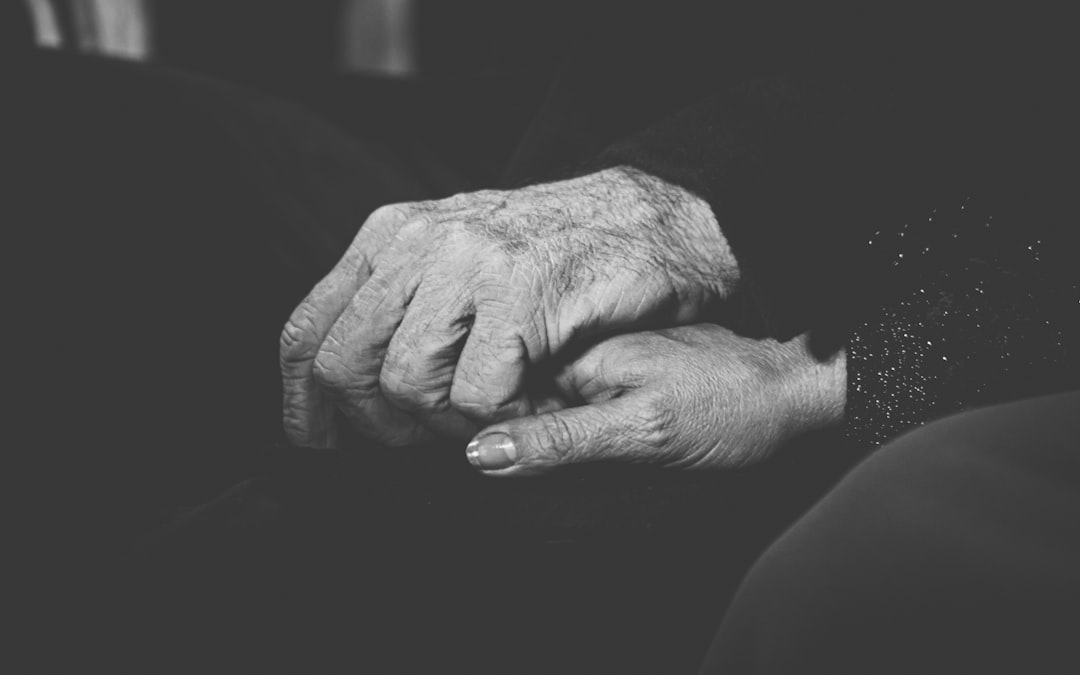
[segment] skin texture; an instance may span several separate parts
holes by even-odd
[[[595,345],[565,366],[555,378],[557,394],[568,407],[498,424],[482,431],[466,451],[474,465],[496,475],[528,475],[570,463],[614,460],[640,462],[683,468],[730,468],[760,461],[790,438],[813,429],[837,423],[842,419],[845,398],[846,366],[843,353],[821,363],[811,353],[806,335],[784,343],[742,337],[720,326],[703,324],[611,337]]]
[[[444,437],[466,440],[490,424],[559,408],[559,397],[539,397],[530,391],[530,372],[550,372],[550,362],[589,336],[693,323],[729,296],[738,280],[738,268],[708,204],[684,190],[632,169],[614,168],[569,180],[508,191],[480,191],[437,201],[385,206],[371,215],[340,262],[294,311],[281,336],[285,429],[292,443],[309,446],[336,446],[335,407],[360,435],[395,447]]]

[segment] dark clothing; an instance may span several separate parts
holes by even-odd
[[[424,171],[386,147],[395,139],[357,140],[294,107],[217,82],[120,63],[39,55],[6,81],[1,162],[6,163],[4,301],[13,328],[4,333],[10,398],[4,430],[17,466],[15,560],[29,597],[16,613],[43,670],[68,671],[87,663],[122,671],[327,671],[356,664],[380,672],[440,670],[446,664],[477,673],[501,673],[528,653],[522,672],[694,670],[738,580],[758,552],[852,461],[840,446],[743,474],[663,476],[616,467],[586,468],[548,479],[494,482],[476,474],[457,445],[410,452],[364,448],[341,454],[274,448],[281,435],[277,337],[291,309],[338,258],[368,212],[383,202],[419,199],[429,194]],[[219,500],[214,498],[236,483],[255,478]]]
[[[404,131],[385,127],[375,139],[352,139],[288,105],[197,78],[112,64],[37,58],[6,77],[3,162],[8,163],[6,306],[21,328],[6,335],[17,402],[7,429],[10,440],[51,477],[26,497],[50,528],[44,566],[61,601],[80,590],[128,615],[119,623],[38,600],[46,626],[65,616],[97,641],[100,627],[121,628],[147,651],[98,642],[111,660],[124,652],[151,671],[226,645],[240,669],[307,668],[318,658],[414,671],[461,664],[475,672],[675,672],[694,668],[737,578],[761,549],[816,498],[854,456],[840,438],[818,439],[759,471],[708,477],[629,476],[606,481],[584,470],[551,480],[494,484],[470,473],[459,447],[356,459],[269,454],[263,449],[280,437],[277,334],[290,309],[336,259],[368,212],[378,204],[433,196],[444,183],[396,151]],[[1055,231],[1061,201],[1032,199],[1067,179],[1043,142],[1014,143],[1021,129],[1052,138],[1061,107],[1004,106],[988,119],[962,103],[987,103],[985,79],[969,92],[951,92],[938,78],[904,80],[900,106],[885,74],[864,91],[839,75],[821,78],[828,51],[793,69],[809,34],[835,45],[785,13],[761,59],[714,79],[699,73],[715,65],[701,41],[653,62],[670,38],[633,57],[651,65],[644,74],[610,59],[564,73],[506,171],[507,184],[627,161],[693,188],[708,199],[738,254],[756,332],[780,335],[807,328],[836,331],[857,324],[871,338],[882,325],[922,323],[941,303],[900,321],[874,316],[903,306],[904,290],[960,259],[946,254],[897,281],[876,275],[850,283],[863,265],[862,228],[895,231],[898,217],[974,191],[1008,198],[985,207]],[[261,471],[268,475],[198,509],[179,509],[145,548],[152,564],[113,554],[150,529],[149,514],[204,501],[237,480]],[[1013,332],[1043,319],[1041,300],[1069,286],[1031,281],[1042,267],[1003,267],[1038,272],[1021,277],[1026,323],[1001,322]],[[803,654],[783,624],[745,625],[737,608],[724,633],[782,642],[767,654]],[[829,538],[851,524],[839,516],[820,527],[798,524],[799,550],[862,554]],[[1060,404],[1041,401],[1047,417],[1029,425],[1004,412],[1000,419],[1024,438],[1056,433]],[[1025,500],[1041,483],[1009,479],[971,489],[972,513],[992,503],[1005,483]],[[599,155],[610,142],[716,90],[730,91]],[[771,603],[753,579],[780,576],[790,585],[800,569],[778,566],[769,555],[742,595]],[[981,162],[1002,147],[1008,158],[1049,157],[1030,173]],[[745,54],[755,23],[727,22],[729,57]],[[1059,562],[1057,532],[1047,530],[1025,550]],[[896,458],[870,480],[870,486],[903,484],[905,462]],[[890,542],[909,521],[884,512],[877,532]],[[741,644],[716,656],[769,668]],[[1075,345],[1057,333],[1018,350],[1025,359],[1048,344]],[[953,113],[941,124],[925,92],[939,91]],[[1048,371],[1072,373],[1076,350],[1069,346]],[[914,424],[958,408],[951,403],[919,410]],[[683,76],[663,80],[672,56],[688,58]],[[1051,564],[1046,583],[1068,591],[1070,578]],[[967,301],[971,288],[963,285],[942,291],[948,302]],[[839,283],[859,290],[849,312],[829,300],[849,297]],[[1061,435],[1043,445],[1055,458],[1069,448]],[[972,440],[990,453],[1005,436]],[[854,361],[872,365],[883,356],[868,349]],[[887,559],[862,559],[867,570],[886,570]],[[1016,192],[1002,193],[1002,176],[1018,177]],[[1009,584],[1014,578],[987,574],[980,584]],[[637,106],[643,80],[658,93]],[[983,543],[1001,542],[995,518]],[[830,640],[840,635],[839,623],[821,623]],[[982,146],[1001,127],[1004,145]],[[1042,393],[1004,386],[997,395]],[[963,563],[966,549],[938,552]],[[958,516],[947,525],[964,532],[970,524]],[[811,622],[814,600],[797,606]],[[840,563],[822,572],[843,581]],[[1061,498],[1072,505],[1076,485]]]
[[[693,41],[702,26],[721,26],[724,47],[682,47],[659,58],[673,71],[672,54],[684,56],[681,82],[713,85],[705,98],[598,153],[579,170],[626,163],[690,189],[708,201],[738,261],[743,279],[724,321],[745,332],[784,339],[811,330],[824,353],[848,342],[849,391],[846,430],[851,437],[869,448],[921,423],[964,409],[1080,387],[1080,281],[1070,213],[1078,174],[1072,159],[1080,150],[1075,126],[1080,100],[1066,83],[1076,78],[1071,39],[1058,33],[1053,17],[943,2],[932,11],[819,6],[736,9],[712,21],[691,11],[673,31]],[[754,66],[732,69],[737,54],[753,54]]]
[[[1080,286],[1069,218],[1079,142],[1074,122],[1080,111],[1070,83],[1079,59],[1064,16],[947,2],[928,7],[851,7],[836,3],[675,3],[660,10],[652,3],[590,3],[573,17],[578,40],[502,176],[508,186],[626,163],[688,188],[708,201],[740,264],[741,286],[717,320],[750,334],[784,338],[810,330],[822,355],[848,342],[849,389],[846,434],[868,448],[930,420],[961,410],[1080,386]]]
[[[1068,673],[1080,667],[1080,650],[1074,638],[1080,623],[1080,517],[1079,394],[1074,392],[981,409],[941,420],[896,439],[855,468],[762,555],[742,583],[700,673],[786,673]]]

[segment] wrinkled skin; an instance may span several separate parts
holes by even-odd
[[[728,468],[761,461],[791,437],[841,421],[845,398],[846,367],[843,352],[822,363],[810,352],[806,335],[784,343],[746,338],[717,325],[704,324],[611,337],[599,342],[563,368],[555,378],[557,390],[568,407],[501,423],[482,431],[466,452],[474,465],[495,475],[533,474],[565,464],[609,460],[639,462],[683,468]]]
[[[395,447],[445,437],[465,440],[492,423],[552,409],[560,404],[531,396],[526,385],[530,366],[544,363],[586,335],[692,323],[731,294],[739,270],[707,204],[684,190],[637,171],[617,167],[570,180],[507,191],[484,191],[458,195],[444,200],[386,206],[371,215],[340,262],[295,310],[282,333],[281,360],[285,393],[285,428],[291,441],[302,446],[336,445],[335,405],[360,435]]]

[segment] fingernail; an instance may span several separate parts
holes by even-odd
[[[496,432],[475,439],[468,444],[466,453],[469,461],[478,468],[484,470],[494,470],[506,468],[515,464],[517,453],[513,441],[508,434]]]

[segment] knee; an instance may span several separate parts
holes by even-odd
[[[744,579],[712,647],[706,672],[802,673],[815,672],[998,672],[1036,652],[1018,647],[1026,642],[1052,649],[1054,624],[1043,615],[1063,588],[1078,585],[1061,561],[1075,559],[1061,552],[1065,524],[1076,521],[1062,512],[1061,504],[1074,502],[1052,491],[1054,480],[1044,480],[1031,456],[1043,451],[1019,441],[1036,433],[1017,422],[1034,414],[1026,403],[1018,408],[989,409],[941,420],[894,440],[858,466],[765,552]],[[1054,464],[1060,474],[1067,464],[1059,461]],[[1047,411],[1046,401],[1030,404]],[[1060,523],[1061,533],[1047,523]]]

